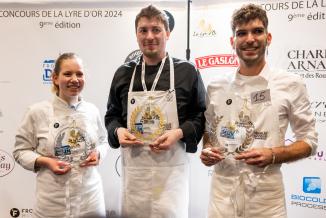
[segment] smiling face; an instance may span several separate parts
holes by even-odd
[[[54,72],[52,75],[52,80],[54,84],[58,89],[57,93],[59,97],[67,102],[67,103],[72,104],[78,102],[78,99],[79,95],[83,89],[84,85],[84,72],[82,63],[80,59],[76,57],[72,57],[72,58],[65,59],[61,61],[60,66],[59,72]]]
[[[265,64],[265,54],[266,48],[271,42],[271,38],[272,38],[270,33],[268,33],[261,20],[257,19],[253,19],[246,23],[236,26],[234,35],[231,39],[231,46],[235,49],[241,64],[243,64],[248,67],[256,65]]]
[[[141,17],[138,21],[136,31],[137,40],[139,47],[143,54],[146,63],[157,63],[161,61],[165,57],[167,40],[169,39],[170,32],[166,30],[164,24],[158,19],[154,17],[153,18]]]

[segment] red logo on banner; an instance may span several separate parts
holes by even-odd
[[[197,68],[200,69],[208,68],[213,67],[238,67],[239,65],[238,60],[236,56],[231,54],[220,54],[218,55],[212,55],[196,58],[195,61]]]

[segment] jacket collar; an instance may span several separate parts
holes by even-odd
[[[83,101],[82,97],[79,96],[78,98],[78,102],[76,104],[72,104],[70,105],[65,101],[56,95],[55,94],[53,102],[56,104],[66,108],[77,109],[79,106]]]
[[[267,62],[259,74],[255,76],[244,76],[239,73],[239,68],[237,68],[236,72],[233,78],[233,81],[235,85],[239,85],[240,86],[244,84],[245,82],[245,80],[240,78],[242,78],[247,77],[248,79],[252,78],[253,79],[257,79],[262,80],[268,83],[269,80],[271,76],[271,71]]]

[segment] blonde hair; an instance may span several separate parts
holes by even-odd
[[[58,94],[59,94],[59,86],[55,84],[53,79],[54,75],[59,76],[59,74],[61,70],[61,66],[63,61],[69,59],[81,59],[74,53],[70,52],[68,53],[64,53],[59,56],[56,60],[54,68],[51,75],[52,81],[52,87],[51,89],[53,93]]]

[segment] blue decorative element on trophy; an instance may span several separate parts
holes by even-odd
[[[233,155],[237,153],[240,153],[248,149],[253,142],[254,138],[254,132],[255,128],[248,115],[244,115],[244,111],[241,111],[238,116],[239,121],[229,121],[221,127],[221,122],[225,116],[215,116],[215,118],[212,122],[207,121],[208,125],[207,129],[210,142],[214,147],[218,147],[222,153],[226,156]]]
[[[55,156],[59,159],[63,161],[69,162],[69,163],[78,165],[85,160],[93,149],[95,149],[95,143],[92,143],[86,132],[80,128],[76,127],[75,121],[73,121],[72,127],[67,127],[62,129],[58,134],[55,140],[55,146],[54,150]]]

